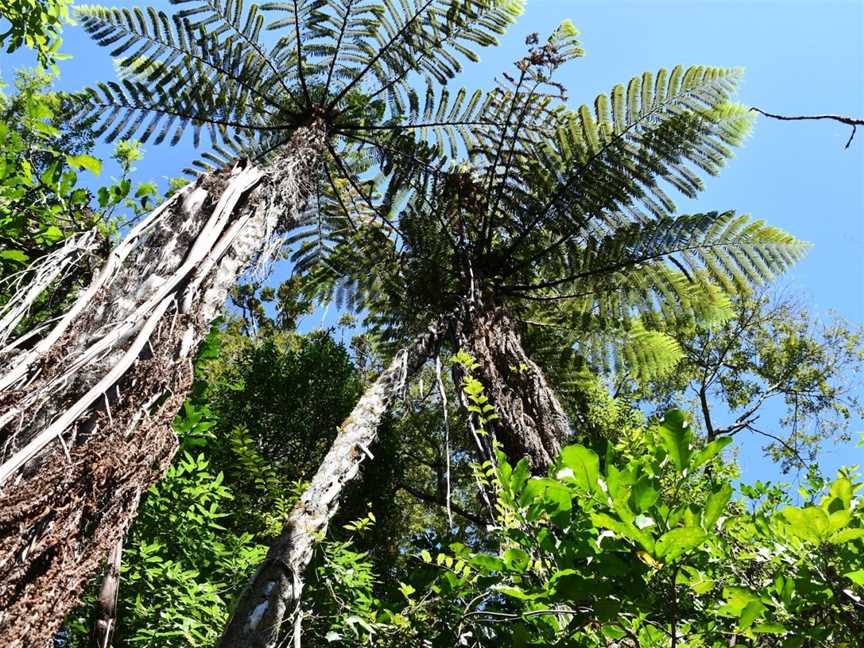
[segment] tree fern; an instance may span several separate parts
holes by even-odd
[[[326,121],[336,153],[363,141],[381,145],[395,132],[420,132],[455,149],[457,139],[490,124],[482,116],[484,103],[475,92],[467,101],[465,92],[433,94],[432,85],[445,83],[461,70],[460,59],[477,59],[476,48],[491,45],[521,11],[521,3],[471,0],[455,3],[428,0],[402,3],[345,0],[289,2],[244,6],[243,0],[171,0],[183,8],[173,16],[154,10],[80,7],[77,12],[85,29],[102,45],[111,46],[124,80],[121,85],[101,84],[88,93],[86,115],[102,117],[101,130],[106,132],[118,118],[123,127],[116,132],[145,139],[174,127],[174,143],[188,127],[208,129],[212,144],[228,144],[232,152],[240,148],[263,155],[288,141],[293,131],[317,117]],[[433,98],[427,97],[423,108],[416,92],[418,76],[427,79]],[[266,28],[279,34],[274,46],[267,45],[262,37],[267,13],[275,17]]]
[[[729,211],[677,216],[672,191],[692,198],[703,188],[703,174],[716,175],[750,131],[751,113],[730,100],[742,71],[699,66],[645,73],[571,112],[560,110],[564,92],[554,81],[554,71],[563,62],[580,54],[572,26],[564,25],[542,47],[536,37],[529,40],[530,54],[516,64],[517,75],[504,75],[486,110],[503,126],[498,132],[485,131],[469,151],[469,164],[456,167],[440,156],[441,146],[415,152],[430,171],[425,173],[412,165],[411,192],[388,217],[392,231],[386,242],[333,226],[331,263],[321,270],[308,265],[310,283],[319,285],[326,299],[336,284],[365,293],[356,303],[398,310],[402,301],[423,312],[444,312],[471,292],[508,305],[526,319],[538,319],[585,333],[584,341],[570,340],[585,351],[602,339],[608,351],[593,347],[598,366],[619,367],[644,360],[643,368],[629,366],[637,373],[652,366],[667,370],[670,364],[649,359],[672,358],[674,353],[639,353],[635,348],[663,348],[662,320],[722,321],[729,313],[728,296],[769,281],[801,257],[807,247],[778,229]],[[633,325],[645,327],[638,341],[631,332]],[[375,328],[389,337],[380,325],[396,320],[385,316]],[[602,335],[598,335],[597,322],[605,322]],[[388,259],[376,270],[377,259]]]

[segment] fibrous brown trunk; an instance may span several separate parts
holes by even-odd
[[[247,163],[203,176],[172,197],[132,230],[110,256],[103,269],[63,318],[28,349],[11,343],[0,349],[0,439],[3,462],[0,466],[0,645],[11,648],[47,645],[89,580],[127,529],[136,512],[141,494],[165,471],[177,446],[171,423],[192,382],[191,358],[239,275],[259,254],[294,217],[311,191],[311,179],[318,168],[325,134],[316,124],[298,131],[279,157],[265,171]]]
[[[458,345],[473,357],[479,365],[476,371],[477,377],[484,385],[498,417],[494,422],[495,434],[510,462],[514,463],[526,455],[530,458],[534,473],[545,473],[558,455],[565,440],[571,433],[568,418],[539,366],[529,357],[524,349],[517,324],[503,307],[487,307],[470,311],[467,321],[458,335]]]
[[[440,327],[433,327],[395,355],[387,369],[370,385],[340,428],[338,434],[310,485],[289,514],[282,532],[272,545],[266,557],[237,603],[217,648],[274,648],[278,645],[288,645],[293,631],[295,645],[300,646],[300,603],[305,580],[305,572],[312,558],[315,544],[327,531],[330,522],[338,510],[339,500],[347,483],[357,476],[364,457],[371,454],[368,448],[376,441],[381,418],[406,381],[412,377],[432,354],[441,332]]]
[[[90,648],[110,648],[117,622],[117,606],[119,594],[121,560],[123,545],[122,537],[110,551],[101,588],[95,604],[90,643]]]

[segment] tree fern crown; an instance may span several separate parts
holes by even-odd
[[[382,157],[395,138],[418,135],[457,147],[456,139],[471,136],[480,125],[484,102],[479,95],[469,97],[464,91],[451,95],[433,89],[448,82],[461,68],[462,60],[477,60],[478,49],[493,44],[522,11],[522,0],[408,0],[401,2],[358,0],[297,0],[244,6],[243,0],[171,0],[180,10],[172,15],[150,8],[125,9],[85,6],[76,9],[83,26],[98,43],[110,48],[117,65],[120,81],[100,83],[84,92],[83,116],[97,119],[97,127],[108,139],[136,137],[144,141],[176,143],[191,128],[196,146],[205,132],[215,150],[197,164],[202,169],[236,155],[265,156],[289,141],[294,131],[319,119],[326,125],[331,156],[343,158],[330,169],[341,176],[340,165],[368,164],[372,152]],[[416,87],[429,87],[433,97],[421,100]]]

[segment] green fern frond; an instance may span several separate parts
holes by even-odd
[[[521,224],[509,252],[526,245],[538,231],[559,233],[548,245],[548,251],[591,228],[601,231],[629,222],[671,217],[676,208],[666,189],[671,186],[690,198],[703,188],[697,171],[715,175],[732,154],[731,147],[742,142],[748,132],[753,115],[742,107],[728,102],[741,74],[739,69],[724,69],[696,66],[685,70],[679,66],[670,73],[664,70],[635,77],[625,86],[616,86],[609,95],[600,95],[591,107],[584,105],[568,115],[554,137],[537,154],[537,161],[523,170],[535,193],[529,203],[523,206]]]
[[[642,380],[661,377],[672,371],[685,354],[675,339],[661,330],[648,328],[637,317],[615,323],[587,318],[578,329],[571,327],[560,327],[529,318],[526,323],[526,344],[531,357],[541,365],[555,383],[557,388],[565,392],[582,379],[582,373],[588,365],[596,373],[619,376],[626,375]]]
[[[564,246],[556,262],[543,265],[544,279],[529,283],[504,286],[505,291],[521,294],[545,295],[550,299],[593,293],[605,285],[622,285],[633,280],[633,274],[641,274],[643,281],[657,264],[673,263],[692,283],[704,276],[724,287],[727,292],[747,292],[752,286],[763,284],[801,258],[808,246],[779,229],[730,211],[666,218],[645,223],[634,223],[619,228],[602,239],[589,238],[586,244]],[[554,276],[558,267],[560,275]],[[659,290],[659,282],[653,290]]]

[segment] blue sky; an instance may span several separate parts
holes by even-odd
[[[586,56],[562,69],[559,79],[568,87],[571,104],[590,103],[597,94],[642,72],[680,63],[746,67],[746,74],[737,99],[748,105],[783,114],[835,113],[864,116],[864,5],[861,1],[743,0],[708,1],[704,0],[529,0],[526,13],[498,48],[482,51],[482,64],[469,67],[458,81],[467,86],[489,87],[492,78],[523,54],[525,35],[535,31],[545,36],[562,20],[570,17],[581,32]],[[836,312],[854,323],[864,322],[864,128],[846,151],[849,128],[832,122],[781,122],[760,118],[751,138],[719,177],[706,180],[707,189],[697,201],[679,200],[682,212],[733,209],[749,213],[814,244],[807,257],[779,281],[789,292],[801,295],[814,313]],[[80,27],[65,30],[63,51],[74,58],[61,64],[61,87],[69,90],[114,77],[108,53],[91,42]],[[187,140],[176,147],[146,147],[147,155],[138,165],[138,179],[161,181],[176,174],[196,156]],[[741,457],[746,479],[770,478],[775,471],[759,457],[759,441],[744,441]],[[830,471],[839,464],[864,463],[864,449],[851,446],[827,450],[822,463]],[[0,73],[9,81],[14,68],[29,63],[26,54],[0,57]],[[170,11],[167,1],[149,3]],[[864,424],[856,420],[854,430],[864,429]],[[117,6],[133,6],[132,2],[118,1]]]

